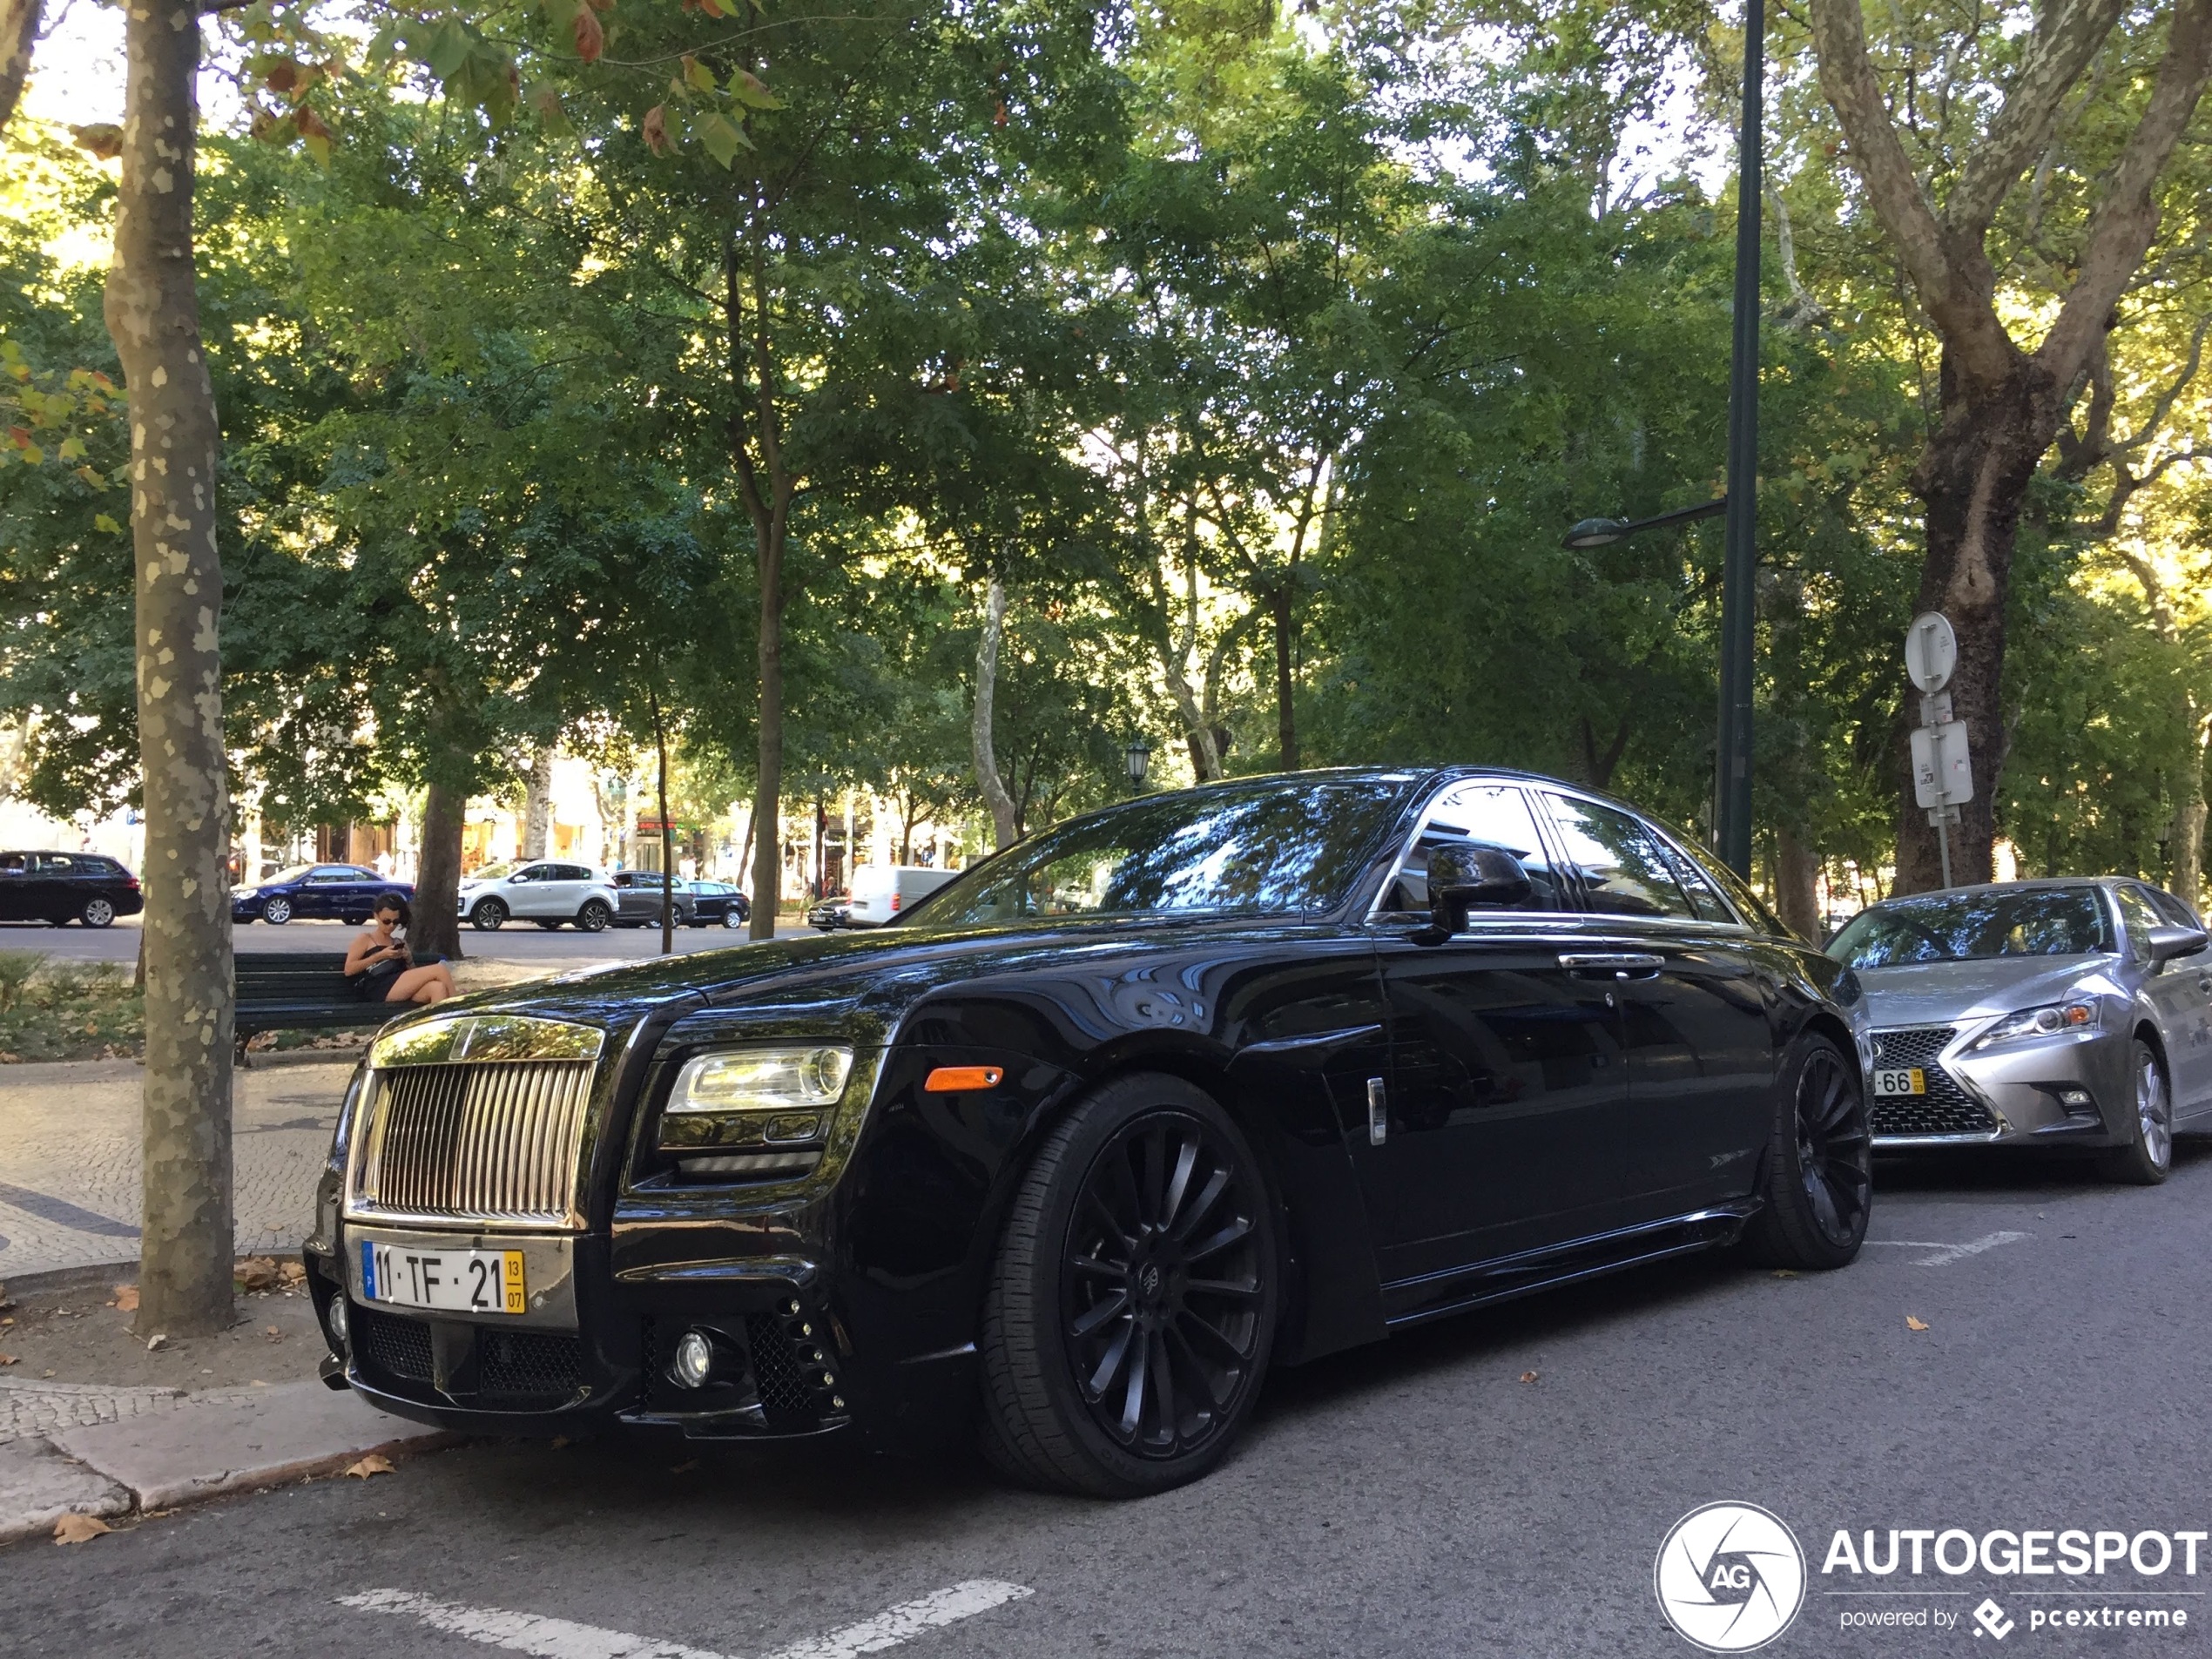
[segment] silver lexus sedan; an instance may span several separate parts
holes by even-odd
[[[2175,1132],[2212,1132],[2212,959],[2204,927],[2184,901],[2147,883],[2121,877],[2001,883],[1895,898],[1869,907],[1841,928],[1827,953],[1855,971],[1865,992],[1873,1052],[1869,1080],[1876,1150],[1988,1143],[2094,1148],[2109,1177],[2148,1185],[2166,1178]]]

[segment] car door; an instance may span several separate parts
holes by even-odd
[[[1580,978],[1566,962],[1582,948],[1578,923],[1540,833],[1526,790],[1514,784],[1478,780],[1451,786],[1431,805],[1413,845],[1385,892],[1372,925],[1390,1029],[1390,1068],[1366,1134],[1352,1136],[1384,1279],[1405,1283],[1561,1244],[1612,1226],[1622,1182],[1618,1136],[1628,1099],[1619,1015],[1609,981]],[[1476,912],[1465,931],[1441,939],[1429,927],[1426,853],[1444,841],[1469,840],[1506,850],[1521,861],[1534,891],[1525,909]]]
[[[1586,973],[1611,979],[1622,1012],[1629,1106],[1622,1143],[1629,1209],[1636,1222],[1659,1220],[1740,1197],[1751,1190],[1769,1134],[1777,1059],[1769,970],[1758,958],[1756,936],[1724,906],[1712,883],[1657,827],[1616,806],[1548,788],[1539,792],[1569,873],[1590,914]]]
[[[2207,1032],[2208,1000],[2212,998],[2212,953],[2174,960],[2157,967],[2149,962],[2148,933],[2153,927],[2175,924],[2158,900],[2168,896],[2135,883],[2120,883],[2113,890],[2125,923],[2128,955],[2143,976],[2144,991],[2155,1008],[2164,1039],[2175,1117],[2189,1116],[2202,1109],[2212,1089],[2212,1044]]]
[[[369,916],[374,898],[383,890],[372,871],[358,867],[341,867],[337,869],[338,880],[334,883],[330,900],[334,913],[347,921],[366,921]]]
[[[313,867],[298,886],[294,897],[294,919],[311,918],[327,919],[341,916],[344,909],[344,895],[348,884],[348,872],[341,867]]]
[[[592,873],[588,868],[569,865],[550,866],[552,877],[544,888],[546,907],[543,914],[568,919],[575,917],[593,887]]]
[[[42,919],[43,914],[33,902],[37,879],[34,855],[24,853],[0,853],[0,921],[24,921]]]
[[[540,864],[515,869],[506,879],[502,895],[511,914],[519,918],[542,918],[551,914],[554,866]]]

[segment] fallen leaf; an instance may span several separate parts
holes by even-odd
[[[1800,1275],[1796,1270],[1784,1269],[1774,1270],[1771,1276],[1777,1279],[1793,1279]]]
[[[1540,1373],[1534,1370],[1528,1370],[1521,1374],[1519,1380],[1524,1384],[1532,1384],[1539,1380]]]
[[[304,1264],[295,1260],[287,1260],[280,1263],[279,1268],[280,1277],[286,1284],[295,1285],[304,1282],[306,1272]]]
[[[270,1339],[280,1339],[282,1334],[280,1327],[273,1325],[266,1327],[264,1332],[265,1336]]]
[[[381,1453],[370,1453],[348,1467],[344,1472],[344,1475],[366,1480],[374,1475],[394,1472],[390,1460]]]
[[[149,1337],[145,1345],[148,1352],[159,1352],[166,1347],[168,1340],[165,1334],[157,1333]]]
[[[564,1435],[556,1435],[550,1442],[551,1449],[562,1449],[571,1443],[570,1438]]]
[[[1925,1332],[1930,1329],[1930,1325],[1915,1316],[1907,1314],[1906,1322],[1909,1330],[1915,1332]]]
[[[234,1270],[234,1278],[243,1289],[250,1292],[266,1290],[275,1285],[280,1278],[278,1265],[273,1258],[266,1257],[255,1257],[240,1260]]]
[[[112,1530],[108,1524],[97,1517],[76,1513],[62,1515],[56,1523],[53,1535],[57,1544],[63,1545],[83,1543]]]
[[[17,1357],[10,1354],[0,1353],[0,1366],[10,1366],[18,1363]]]
[[[140,1305],[138,1287],[134,1285],[123,1285],[116,1287],[116,1298],[113,1305],[119,1312],[136,1312]]]
[[[699,1460],[694,1459],[671,1467],[670,1474],[680,1474],[687,1473],[698,1467],[699,1464]]]

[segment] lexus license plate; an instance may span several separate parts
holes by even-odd
[[[424,1250],[363,1239],[360,1244],[362,1288],[368,1300],[409,1307],[448,1312],[521,1315],[527,1308],[523,1252],[519,1250]]]
[[[1925,1072],[1922,1068],[1877,1069],[1872,1074],[1872,1092],[1878,1097],[1923,1096],[1927,1092]]]

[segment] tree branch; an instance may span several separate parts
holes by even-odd
[[[1867,53],[1859,0],[1812,0],[1811,11],[1821,85],[1846,136],[1850,156],[1866,187],[1871,206],[1897,248],[1925,311],[1968,375],[1982,384],[1996,384],[2008,376],[2019,354],[1993,309],[1993,276],[1978,239],[1948,234],[1916,176],[1886,109]]]
[[[2212,0],[2175,0],[2168,44],[2141,122],[2121,154],[2092,216],[2077,280],[2035,357],[2060,384],[2068,383],[2087,358],[2156,233],[2160,216],[2153,192],[2156,179],[2191,119],[2212,69]]]
[[[2055,0],[2040,10],[2032,42],[1986,133],[1968,156],[1961,176],[1945,202],[1943,219],[1951,233],[1979,242],[2021,173],[2045,151],[2056,130],[2067,94],[2090,64],[2124,9],[2124,0]]]

